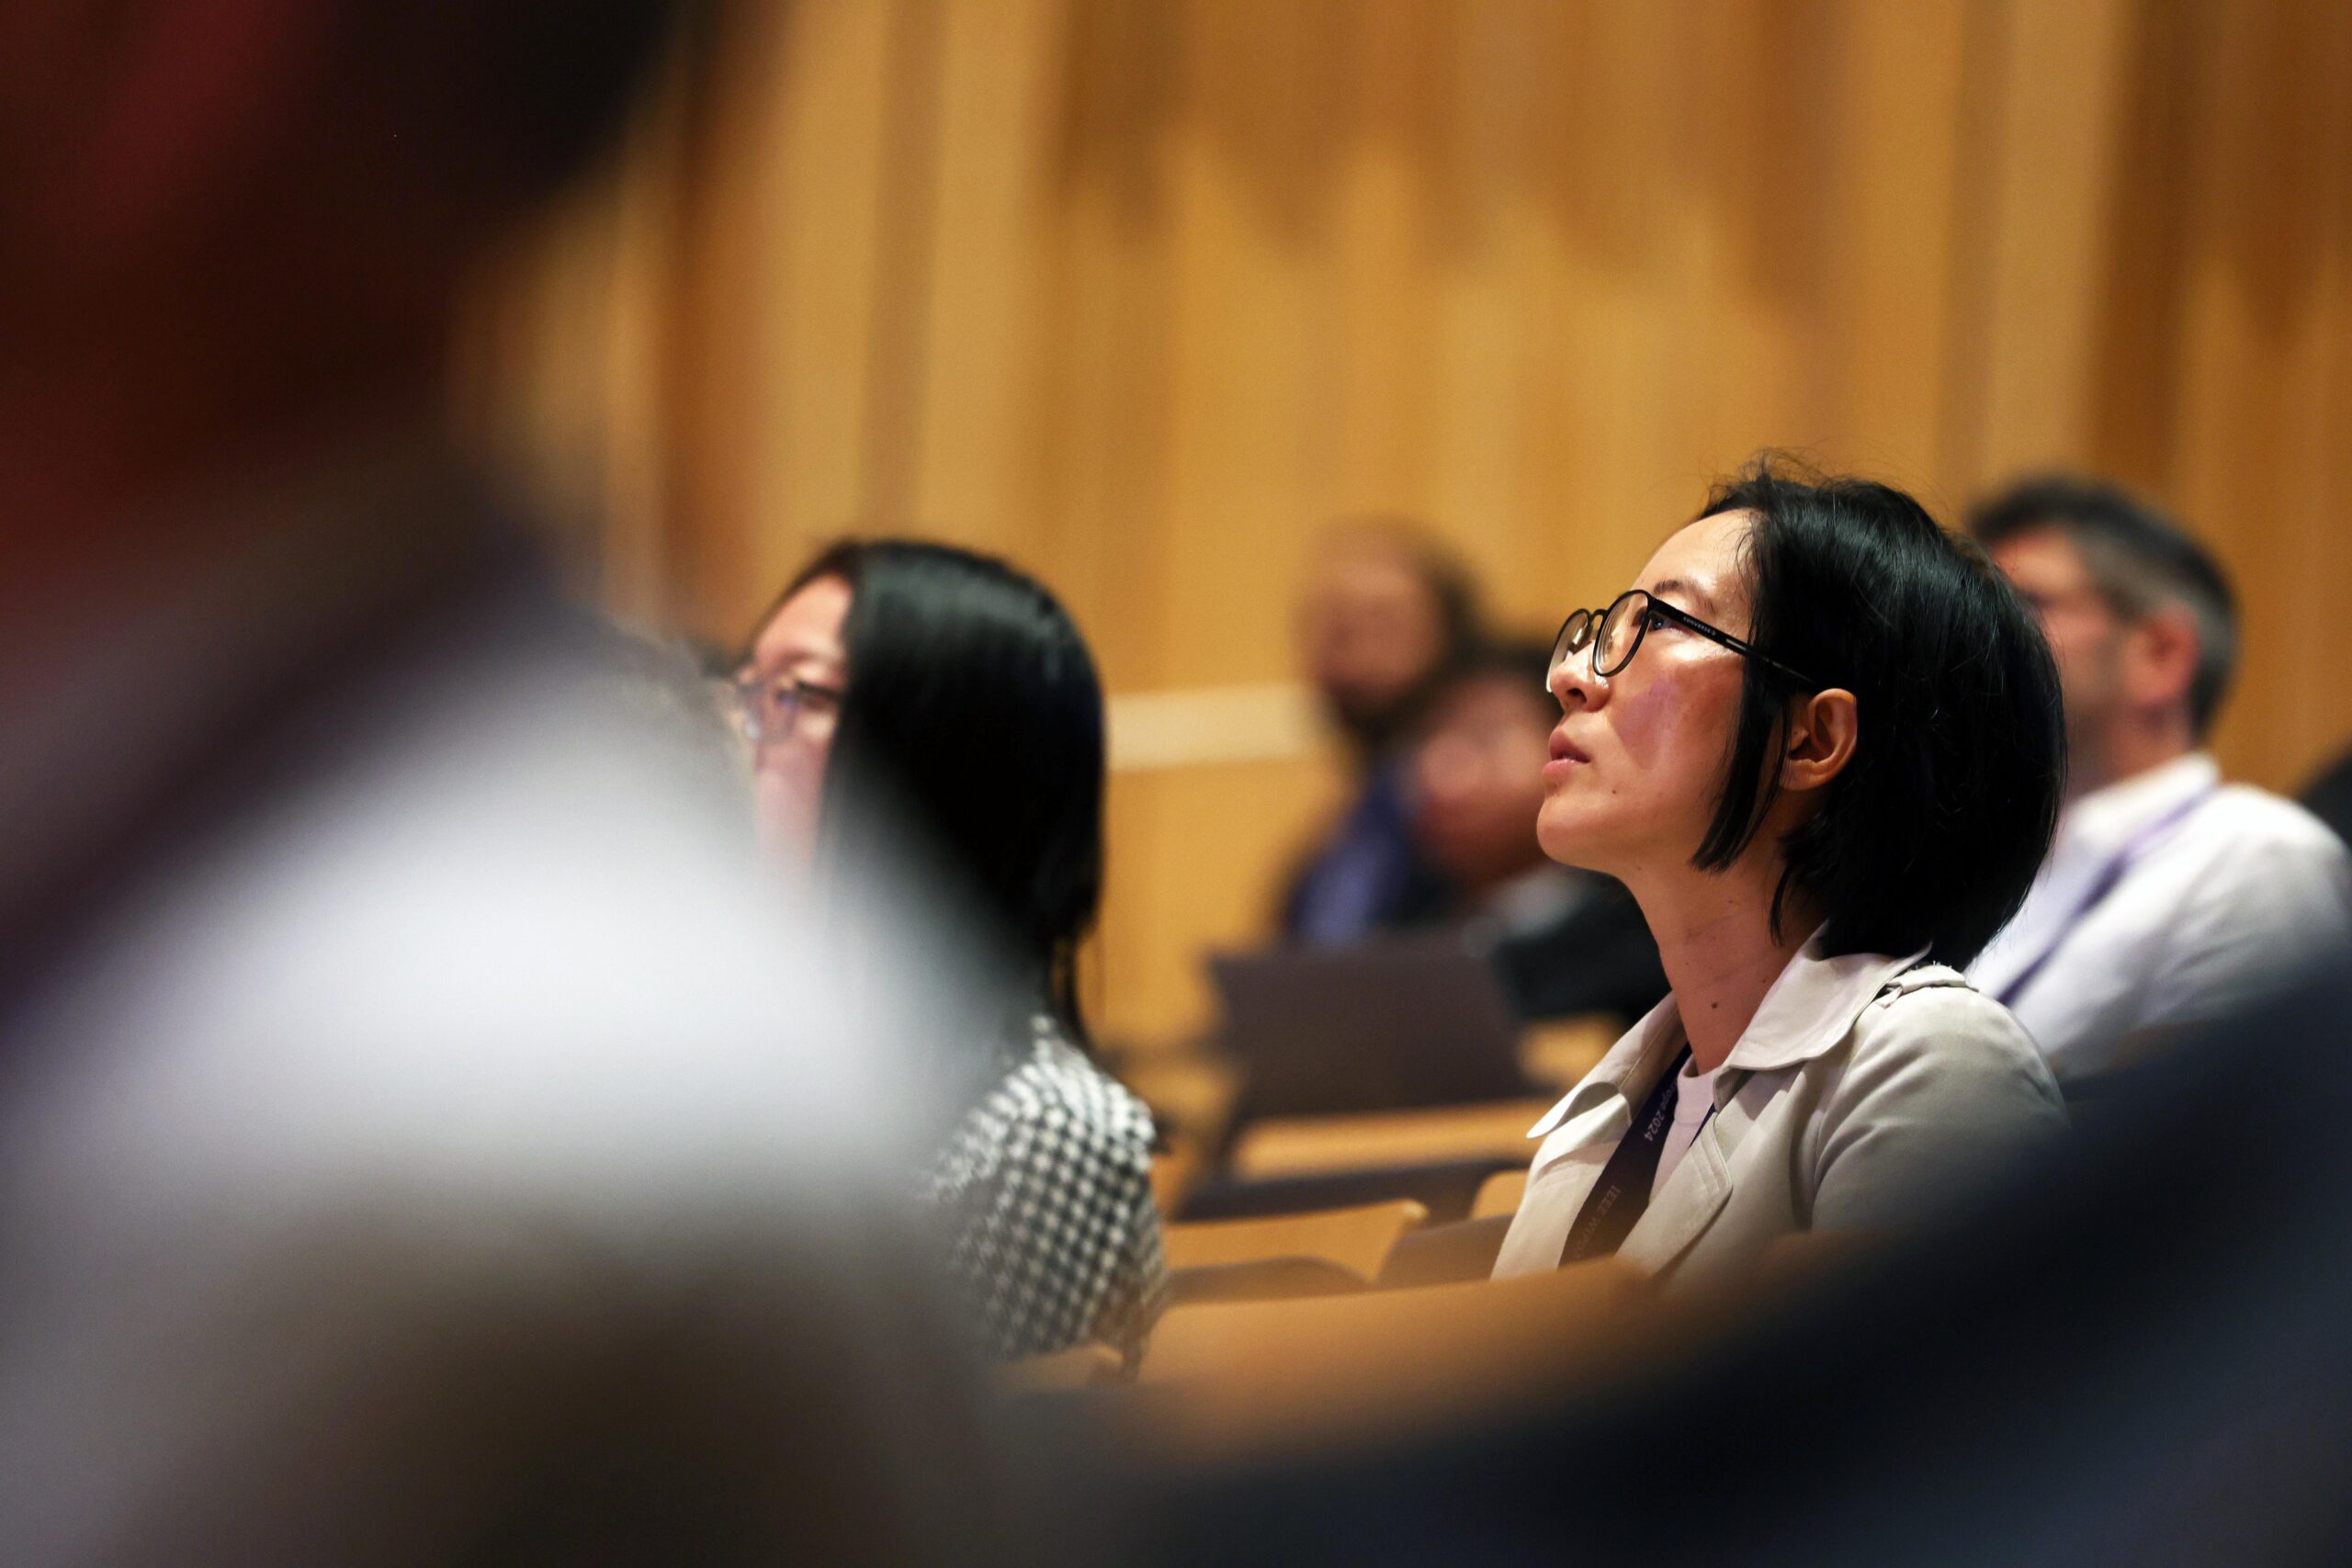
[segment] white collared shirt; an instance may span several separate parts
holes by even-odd
[[[1694,1143],[1714,1106],[1714,1086],[1724,1070],[1721,1066],[1707,1073],[1694,1073],[1691,1063],[1685,1062],[1678,1076],[1672,1122],[1660,1153],[1652,1192],[1663,1190]]]
[[[2017,1022],[1950,968],[1883,954],[1820,955],[1817,932],[1777,978],[1711,1085],[1714,1110],[1656,1191],[1618,1256],[1648,1272],[1693,1268],[1690,1254],[1710,1266],[1745,1263],[1780,1236],[1812,1230],[1883,1230],[1902,1226],[2001,1169],[2064,1127],[2064,1112],[2048,1070]],[[1570,1230],[1648,1091],[1682,1053],[1686,1037],[1671,995],[1623,1036],[1588,1076],[1529,1131],[1540,1140],[1526,1191],[1497,1258],[1497,1279],[1557,1268]]]
[[[2352,936],[2352,863],[2342,842],[2301,807],[2254,787],[2222,785],[2214,761],[2202,753],[2186,756],[2082,797],[2063,817],[2052,853],[2021,910],[1971,967],[1970,978],[1989,995],[2005,996],[2064,1080],[2078,1080],[2112,1066],[2143,1032],[2211,1018],[2260,993]],[[2086,910],[2084,902],[2118,861],[2129,857],[2120,882]]]

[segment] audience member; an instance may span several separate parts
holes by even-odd
[[[1012,1359],[1101,1340],[1137,1356],[1167,1292],[1159,1220],[1148,1184],[1153,1128],[1149,1112],[1090,1059],[1076,984],[1077,947],[1097,916],[1103,874],[1104,709],[1092,659],[1067,612],[1042,586],[1001,562],[940,545],[884,541],[835,545],[801,571],[755,632],[742,673],[757,740],[761,798],[776,842],[796,847],[829,886],[910,878],[973,920],[999,976],[946,1047],[941,1069],[966,1111],[931,1162],[922,1192],[946,1224],[949,1263],[992,1353]]]
[[[893,1179],[922,1086],[846,1023],[803,922],[745,876],[740,827],[710,810],[706,770],[616,690],[610,635],[552,597],[511,501],[445,444],[447,330],[471,264],[514,233],[606,140],[665,29],[665,6],[321,0],[299,6],[122,4],[0,9],[0,1533],[11,1564],[892,1562],[989,1553],[1001,1510],[967,1359]]]
[[[2289,976],[2352,930],[2352,874],[2344,845],[2301,807],[2247,785],[2225,785],[2203,747],[2232,679],[2239,637],[2234,599],[2221,569],[2198,543],[2147,504],[2105,483],[2064,477],[2032,480],[1984,502],[1973,518],[1973,532],[2039,615],[2061,673],[2069,744],[2070,795],[2051,855],[2021,912],[1975,964],[1971,977],[2012,1008],[2070,1087],[2131,1059],[2154,1035],[2218,1013]]]
[[[1544,687],[1551,661],[1548,644],[1483,642],[1470,649],[1434,693],[1409,754],[1414,832],[1424,859],[1444,875],[1457,895],[1446,917],[1465,921],[1491,953],[1521,1018],[1550,1019],[1600,1012],[1630,1021],[1649,1010],[1667,992],[1655,942],[1630,896],[1614,879],[1559,863],[1545,855],[1535,832],[1550,732],[1558,709]]]
[[[1380,518],[1342,525],[1324,538],[1312,568],[1299,615],[1299,637],[1308,678],[1346,749],[1355,784],[1354,797],[1292,877],[1283,898],[1280,925],[1288,940],[1334,946],[1432,916],[1453,897],[1440,874],[1417,853],[1410,828],[1409,782],[1400,751],[1437,682],[1476,635],[1476,592],[1463,569],[1408,523]]]
[[[2064,1129],[2064,1112],[2049,1071],[2017,1021],[1959,973],[2018,906],[2047,846],[2058,805],[2063,753],[2057,677],[2024,605],[1974,551],[1951,539],[1908,495],[1866,480],[1794,478],[1767,461],[1714,491],[1697,519],[1661,546],[1634,587],[1603,611],[1572,613],[1557,637],[1550,682],[1564,715],[1552,738],[1538,833],[1553,858],[1621,877],[1655,933],[1673,991],[1532,1133],[1544,1139],[1496,1267],[1499,1278],[1611,1254],[1679,1283],[1755,1264],[1778,1241],[1798,1232],[1864,1232],[1903,1226]]]

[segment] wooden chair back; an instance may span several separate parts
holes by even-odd
[[[1521,1164],[1532,1155],[1527,1130],[1555,1103],[1548,1100],[1518,1100],[1406,1111],[1261,1121],[1247,1126],[1236,1138],[1230,1160],[1231,1173],[1239,1179],[1257,1180],[1486,1158]]]
[[[1169,1224],[1163,1227],[1163,1245],[1170,1269],[1181,1270],[1291,1258],[1317,1259],[1338,1266],[1365,1283],[1376,1278],[1400,1236],[1426,1221],[1427,1210],[1408,1199],[1339,1209],[1254,1218]]]

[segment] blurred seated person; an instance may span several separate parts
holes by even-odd
[[[1549,644],[1483,641],[1469,649],[1434,692],[1410,754],[1414,835],[1423,859],[1441,872],[1455,893],[1443,916],[1466,922],[1489,949],[1515,1009],[1523,1020],[1555,1019],[1599,1011],[1630,1021],[1651,1010],[1668,990],[1656,943],[1630,895],[1614,879],[1559,863],[1545,855],[1536,835],[1549,736],[1558,710],[1544,686],[1550,665]]]
[[[755,785],[767,841],[814,870],[820,897],[855,899],[873,880],[913,875],[932,903],[974,924],[995,968],[956,1040],[940,1043],[940,1071],[963,1111],[932,1160],[920,1193],[947,1227],[949,1267],[990,1353],[1008,1359],[1102,1340],[1136,1358],[1167,1294],[1159,1223],[1148,1182],[1154,1130],[1148,1111],[1091,1061],[1077,992],[1077,947],[1098,914],[1103,871],[1104,706],[1092,658],[1067,612],[1042,585],[999,561],[936,544],[881,540],[832,546],[800,573],[758,627],[741,674],[756,750]]]
[[[1355,795],[1294,872],[1283,897],[1279,923],[1286,940],[1335,946],[1433,917],[1453,899],[1442,875],[1419,854],[1411,830],[1405,747],[1431,692],[1476,634],[1475,589],[1462,567],[1413,525],[1396,519],[1366,519],[1337,525],[1319,544],[1299,614],[1299,638],[1308,680],[1347,752]]]
[[[1610,606],[1570,614],[1557,637],[1549,682],[1563,716],[1551,739],[1538,830],[1547,855],[1622,880],[1655,934],[1672,989],[1530,1134],[1544,1140],[1495,1267],[1498,1279],[1610,1256],[1677,1285],[1755,1268],[1786,1238],[1805,1233],[1866,1234],[1903,1228],[2063,1133],[2065,1111],[2047,1066],[2018,1022],[1959,972],[2018,907],[2049,843],[2062,787],[2063,739],[2056,673],[2028,609],[1996,572],[1900,491],[1854,479],[1807,479],[1765,460],[1717,490]]]
[[[2286,978],[2352,931],[2352,875],[2344,844],[2301,807],[2248,785],[2225,785],[2204,745],[2231,681],[2239,638],[2234,595],[2213,557],[2153,507],[2104,482],[2061,477],[2031,480],[1983,503],[1973,521],[1974,535],[2039,614],[2061,674],[2069,746],[2069,798],[2048,863],[2020,913],[1977,961],[1971,977],[2014,1010],[2069,1087],[2128,1061],[2157,1033],[2219,1014]]]

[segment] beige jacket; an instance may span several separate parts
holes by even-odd
[[[2038,1048],[2014,1017],[1949,967],[1875,954],[1823,959],[1810,942],[1775,982],[1715,1080],[1716,1111],[1629,1235],[1618,1256],[1639,1268],[1679,1283],[1743,1269],[1782,1236],[1814,1231],[1883,1231],[1905,1227],[2057,1136],[2066,1125],[2060,1094]],[[1568,1229],[1638,1109],[1686,1043],[1671,995],[1625,1035],[1528,1134],[1541,1140],[1526,1192],[1497,1258],[1497,1279],[1556,1268]]]

